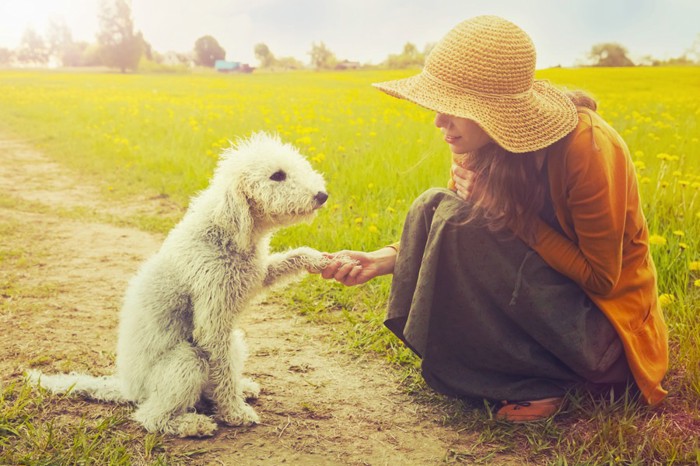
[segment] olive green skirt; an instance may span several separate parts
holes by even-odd
[[[477,224],[463,222],[469,206],[451,191],[444,189],[431,189],[414,202],[406,219],[392,284],[386,326],[422,358],[422,374],[428,385],[445,395],[515,401],[561,396],[576,385],[622,383],[631,379],[620,340],[610,323],[577,284],[548,266],[537,253],[511,234],[496,234]]]

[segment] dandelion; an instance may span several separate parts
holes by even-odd
[[[368,227],[368,231],[371,233],[377,233],[379,231],[376,225],[373,224]]]
[[[694,286],[696,287],[700,287],[700,279],[696,279],[694,282]]]
[[[674,230],[673,233],[673,235],[680,237],[686,236],[685,235],[685,233],[681,230]]]
[[[676,298],[673,294],[664,293],[666,294],[661,294],[659,297],[659,302],[662,307],[664,307],[671,303],[675,302]]]
[[[357,223],[358,225],[363,223],[363,218],[361,217],[357,217],[357,219],[356,217],[354,221],[356,225]]]
[[[679,245],[680,248],[684,250],[689,248],[689,246],[688,244],[684,242],[680,242]]]
[[[666,238],[660,235],[654,234],[653,234],[649,236],[649,243],[652,245],[660,245],[662,246],[667,244],[667,242]]]
[[[688,269],[691,271],[696,271],[700,270],[700,261],[691,261],[688,265]]]

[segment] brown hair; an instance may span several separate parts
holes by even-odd
[[[544,206],[546,186],[534,152],[522,154],[513,154],[493,143],[474,153],[469,154],[463,159],[465,167],[475,173],[469,199],[472,205],[472,210],[465,222],[471,222],[480,218],[491,231],[502,231],[508,229],[527,242],[533,242],[535,234],[535,220]],[[568,91],[567,95],[578,108],[586,108],[595,111],[597,107],[596,101],[584,91]]]

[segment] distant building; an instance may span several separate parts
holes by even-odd
[[[247,64],[241,64],[240,62],[236,62],[224,60],[216,60],[214,67],[216,71],[226,73],[233,72],[246,73],[250,73],[254,69]]]

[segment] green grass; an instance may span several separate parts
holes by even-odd
[[[27,140],[56,160],[99,182],[106,198],[122,199],[144,194],[163,196],[182,206],[207,183],[220,150],[232,139],[262,129],[279,132],[283,139],[297,145],[326,177],[331,198],[313,223],[283,230],[274,239],[273,248],[285,248],[304,244],[328,251],[348,248],[370,250],[395,241],[400,235],[404,216],[413,198],[430,186],[445,186],[450,157],[432,122],[432,113],[372,90],[370,83],[410,75],[413,71],[382,72],[259,74],[232,76],[204,75],[130,75],[1,71],[0,76],[0,128]],[[488,463],[502,451],[522,452],[523,462],[561,464],[697,464],[700,460],[700,313],[700,200],[700,127],[700,68],[544,69],[538,76],[570,88],[588,89],[599,101],[600,113],[624,136],[636,162],[645,214],[657,244],[652,246],[670,334],[671,369],[664,385],[672,392],[662,407],[645,407],[624,396],[611,402],[573,393],[567,411],[553,421],[526,426],[509,426],[492,421],[482,406],[469,406],[434,395],[421,382],[416,358],[382,327],[382,320],[391,280],[383,277],[363,287],[347,288],[312,277],[275,298],[313,321],[334,330],[331,338],[342,348],[360,353],[374,352],[388,362],[416,401],[443,413],[445,423],[480,435],[477,444],[447,453],[446,462]],[[161,233],[171,227],[177,217],[107,218]]]
[[[93,465],[116,465],[149,464],[154,465],[177,464],[187,464],[187,452],[169,456],[165,453],[161,437],[153,434],[145,434],[135,429],[126,428],[130,408],[124,406],[107,408],[89,409],[82,403],[82,412],[92,412],[92,414],[74,414],[67,423],[55,414],[57,406],[63,407],[64,413],[75,410],[76,401],[59,396],[54,396],[22,384],[13,384],[5,387],[0,387],[0,464],[15,465],[66,465],[70,464]],[[52,412],[48,414],[46,406],[52,406]]]

